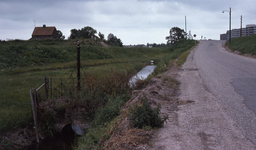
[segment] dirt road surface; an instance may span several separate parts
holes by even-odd
[[[223,48],[223,41],[200,41],[200,44],[193,50],[191,52],[182,68],[178,73],[177,79],[181,82],[180,89],[180,95],[176,98],[182,101],[194,101],[183,105],[179,105],[177,111],[168,111],[168,105],[162,107],[162,113],[169,115],[170,119],[164,126],[158,130],[156,135],[152,140],[152,149],[157,150],[242,150],[251,150],[256,149],[256,119],[254,111],[247,106],[254,105],[253,97],[256,90],[252,90],[254,86],[247,86],[248,83],[254,81],[253,76],[255,77],[256,65],[256,59],[248,58],[231,53],[227,51]],[[246,103],[248,99],[252,102]],[[250,96],[245,96],[249,94]]]

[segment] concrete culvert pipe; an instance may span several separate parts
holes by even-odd
[[[77,125],[73,124],[68,124],[64,126],[61,131],[63,141],[66,143],[74,142],[72,141],[77,137],[82,136],[82,131]]]

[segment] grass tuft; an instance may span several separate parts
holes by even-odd
[[[164,123],[167,119],[168,121],[168,115],[163,118],[163,119],[159,116],[160,112],[161,105],[159,103],[158,106],[156,108],[152,109],[146,97],[144,95],[144,97],[140,99],[140,105],[136,105],[132,108],[130,108],[130,113],[129,118],[133,126],[133,127],[142,129],[148,126],[149,126],[153,128],[158,127],[162,127]]]

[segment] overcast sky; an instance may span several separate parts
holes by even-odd
[[[161,43],[166,43],[165,37],[169,34],[169,30],[173,27],[178,27],[185,30],[185,15],[187,19],[187,31],[191,31],[192,34],[196,34],[198,40],[202,36],[208,39],[219,39],[220,34],[226,32],[229,27],[229,12],[222,13],[223,10],[228,10],[231,6],[232,22],[232,28],[240,28],[240,16],[243,15],[243,28],[247,24],[256,24],[256,0],[0,0],[0,40],[15,39],[21,39],[26,40],[30,38],[35,26],[54,26],[64,34],[66,38],[70,36],[70,29],[80,29],[86,26],[90,26],[100,32],[104,34],[106,38],[109,33],[113,33],[118,38],[120,38],[125,45],[132,44]]]

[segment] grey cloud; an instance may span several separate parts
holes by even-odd
[[[0,39],[4,39],[8,37],[28,39],[31,35],[34,25],[34,20],[36,20],[36,26],[42,26],[43,24],[55,26],[64,33],[67,38],[70,33],[70,29],[74,28],[79,29],[85,26],[90,26],[105,34],[105,35],[112,32],[122,39],[124,43],[131,44],[139,41],[134,39],[138,38],[141,43],[148,41],[165,42],[164,38],[168,33],[169,29],[174,26],[184,28],[184,17],[187,15],[188,29],[199,34],[203,34],[208,37],[218,39],[219,34],[226,31],[228,23],[228,13],[222,14],[221,11],[230,7],[232,7],[232,26],[235,26],[239,20],[240,15],[244,15],[244,23],[254,23],[250,21],[255,20],[255,4],[251,3],[255,0],[244,0],[244,2],[233,0],[231,5],[229,0],[144,0],[85,0],[22,0],[22,2],[15,0],[0,0]],[[15,34],[12,33],[19,33],[19,35]],[[28,31],[26,33],[21,31]],[[246,22],[246,19],[250,20]]]

